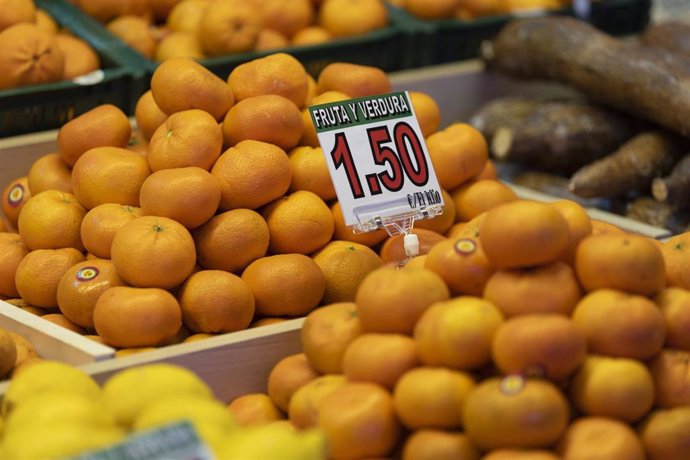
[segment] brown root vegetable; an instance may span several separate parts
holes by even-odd
[[[569,189],[572,193],[586,198],[597,197],[609,197],[622,196],[644,190],[648,190],[654,178],[668,173],[683,151],[680,141],[668,134],[657,131],[647,131],[637,135],[625,143],[614,152],[579,169],[570,179]]]
[[[521,125],[529,114],[533,112],[538,105],[544,101],[535,98],[517,97],[500,97],[488,101],[475,112],[470,119],[469,123],[481,132],[489,143],[497,130],[503,127]]]
[[[484,125],[494,129],[493,133],[488,133],[491,154],[496,160],[512,162],[549,172],[569,175],[582,166],[606,155],[637,133],[639,123],[632,121],[627,117],[610,110],[593,105],[585,101],[570,100],[566,101],[534,101],[530,104],[523,104],[519,115],[507,120],[500,120],[500,100],[495,102],[492,110],[499,120],[491,120],[487,112],[483,113]],[[508,106],[514,105],[513,101],[508,100]]]
[[[482,57],[488,69],[502,72],[515,77],[554,79],[578,89],[597,102],[653,122],[685,135],[690,135],[690,61],[663,49],[642,46],[625,42],[609,35],[574,17],[547,17],[520,19],[509,22],[492,41],[482,46]]]
[[[681,233],[686,231],[690,219],[686,213],[679,213],[668,203],[656,201],[654,198],[647,196],[640,196],[630,201],[625,212],[625,217],[657,227],[667,229],[673,233]]]
[[[676,21],[668,21],[649,25],[641,35],[641,42],[648,46],[662,48],[673,52],[683,54],[690,59],[690,24]]]
[[[652,195],[657,201],[666,202],[678,210],[690,210],[690,154],[686,154],[674,165],[672,170],[668,176],[655,178],[652,183]]]

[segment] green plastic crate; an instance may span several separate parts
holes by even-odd
[[[482,42],[495,36],[505,24],[516,17],[510,15],[490,16],[467,20],[450,19],[436,20],[422,20],[404,12],[400,15],[407,15],[405,29],[408,38],[406,47],[407,65],[412,68],[476,58],[479,54]],[[617,36],[633,34],[642,31],[649,23],[652,0],[601,0],[592,2],[590,15],[587,20],[596,27],[606,32]],[[545,14],[576,16],[572,7],[549,11]]]
[[[102,71],[88,79],[81,79],[77,82],[73,81],[63,81],[47,84],[40,84],[0,90],[0,137],[5,137],[59,128],[69,120],[101,104],[109,103],[117,106],[128,114],[132,112],[131,94],[133,79],[132,70],[123,61],[118,54],[120,50],[109,43],[89,38],[89,42],[100,57]],[[82,39],[86,39],[84,31],[60,14],[55,14],[52,1],[36,0],[37,6],[44,9],[62,26],[70,30]]]

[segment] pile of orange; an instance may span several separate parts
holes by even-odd
[[[358,36],[387,26],[389,22],[388,13],[383,0],[137,0],[125,2],[115,2],[107,0],[73,0],[77,7],[103,23],[109,31],[148,58],[163,61],[167,59],[183,57],[197,59],[208,57],[292,47],[322,44],[338,38]]]
[[[573,0],[387,0],[392,4],[403,8],[411,14],[419,18],[428,20],[454,18],[462,20],[470,20],[475,18],[496,15],[503,15],[533,11],[553,10],[566,7],[571,4]]]
[[[61,27],[46,11],[36,7],[33,0],[0,0],[0,47],[3,51],[0,55],[0,90],[35,84],[50,83],[62,80],[70,80],[90,73],[100,68],[100,58],[90,44]]]

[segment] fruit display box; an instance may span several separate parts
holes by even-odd
[[[120,369],[155,362],[165,362],[178,364],[193,370],[206,380],[220,399],[229,400],[240,394],[265,391],[266,378],[274,364],[285,356],[300,352],[299,332],[304,319],[294,319],[279,323],[221,335],[199,341],[167,346],[153,351],[115,358],[113,350],[8,304],[0,301],[0,326],[22,334],[34,343],[41,356],[65,361],[79,365],[98,380],[103,381]],[[493,97],[514,94],[562,94],[570,90],[554,84],[520,82],[498,75],[484,74],[480,63],[476,60],[390,74],[394,89],[425,91],[441,103],[442,127],[456,121],[465,121],[483,103]],[[35,159],[56,149],[56,130],[0,140],[0,183],[5,183],[26,173]],[[626,230],[660,239],[670,235],[668,230],[647,225],[589,206],[587,210],[591,217],[612,223]],[[519,197],[550,202],[556,197],[512,184]],[[8,385],[0,382],[0,395]]]
[[[88,41],[100,57],[101,69],[93,74],[71,81],[67,80],[48,84],[41,84],[9,89],[0,90],[0,137],[5,137],[54,129],[98,104],[110,103],[127,112],[131,112],[132,88],[135,71],[127,64],[126,57],[129,52],[119,45],[103,38],[79,23],[74,22],[63,16],[55,14],[45,6],[52,5],[52,1],[36,0],[37,6],[46,10],[60,25],[84,40],[89,35]]]
[[[468,20],[451,19],[431,20],[421,20],[414,18],[405,22],[406,32],[408,36],[407,57],[406,67],[418,67],[474,58],[479,55],[482,42],[492,37],[507,23],[521,14],[489,16]],[[617,36],[628,35],[642,31],[649,24],[652,0],[593,0],[591,4],[590,14],[583,18],[601,30]],[[556,10],[523,13],[523,15],[543,14],[577,16],[574,7],[569,7]]]

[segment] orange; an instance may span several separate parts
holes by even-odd
[[[313,255],[313,259],[319,266],[324,274],[326,281],[326,288],[323,299],[323,303],[344,302],[354,301],[356,292],[362,280],[367,274],[383,265],[381,258],[369,247],[352,242],[333,240]]]
[[[656,406],[660,408],[669,408],[690,405],[690,374],[688,371],[688,366],[690,362],[690,353],[686,351],[667,349],[663,349],[648,365],[652,376],[654,380],[653,384],[656,397],[654,401]]]
[[[194,333],[223,333],[246,329],[250,324],[254,314],[254,297],[249,287],[239,276],[220,270],[201,270],[191,275],[182,285],[177,295],[182,312],[183,323]]]
[[[303,133],[299,144],[314,147],[319,147],[320,145],[309,107],[306,107],[301,110],[301,114],[303,127]],[[309,102],[309,106],[324,104],[348,99],[351,97],[346,94],[339,91],[326,91],[322,93],[314,96]]]
[[[388,76],[382,69],[372,66],[343,62],[334,62],[325,66],[318,75],[317,82],[317,94],[321,94],[329,91],[336,91],[346,94],[352,98],[391,93],[391,83]]]
[[[483,249],[492,265],[498,269],[528,267],[555,262],[567,248],[569,237],[568,225],[561,213],[554,207],[546,203],[516,200],[498,206],[488,211],[481,225],[479,238]]]
[[[169,116],[159,108],[154,99],[152,91],[148,90],[141,95],[137,100],[134,113],[138,128],[141,130],[146,140],[149,141],[158,127],[162,125]]]
[[[297,32],[305,27],[309,26],[314,20],[314,9],[311,0],[266,0],[261,3],[261,16],[264,27],[278,31],[287,37],[291,37]]]
[[[221,196],[221,191],[218,179],[207,171],[197,167],[185,167],[179,168],[158,170],[146,178],[141,187],[140,194],[140,202],[142,214],[166,217],[173,219],[190,229],[199,227],[215,215],[219,205]]]
[[[239,65],[230,72],[227,81],[237,102],[252,97],[270,94],[281,96],[291,101],[299,108],[304,107],[308,91],[308,75],[302,63],[294,57],[285,53],[274,53]]]
[[[392,391],[401,376],[411,369],[419,365],[415,342],[411,337],[400,334],[385,334],[367,333],[355,337],[346,348],[342,358],[342,371],[349,381],[363,381],[376,383]]]
[[[655,384],[649,371],[643,363],[629,358],[612,358],[594,355],[590,355],[574,375],[569,385],[569,391],[570,399],[579,412],[587,415],[608,417],[631,423],[639,420],[651,410],[654,403],[655,393]]]
[[[18,220],[18,230],[27,247],[32,250],[39,249],[54,249],[70,247],[82,250],[83,246],[80,235],[80,227],[87,210],[78,202],[76,197],[70,193],[54,190],[47,190],[31,197],[24,206]]]
[[[196,333],[198,334],[194,334],[190,335],[181,342],[185,343],[194,342],[215,336],[214,334]]]
[[[43,319],[64,328],[76,333],[83,335],[85,332],[85,330],[76,324],[72,322],[66,317],[60,313],[50,313],[42,316],[42,320]]]
[[[205,57],[198,38],[193,32],[171,32],[163,37],[158,43],[155,51],[154,58],[157,61],[163,61],[176,58],[186,58],[199,60]]]
[[[422,429],[413,431],[403,443],[401,460],[479,460],[480,456],[479,451],[470,442],[465,434],[455,431],[450,431],[431,429]]]
[[[246,98],[236,103],[228,112],[222,124],[223,136],[226,145],[235,145],[244,140],[255,140],[273,144],[285,150],[290,150],[296,146],[302,136],[303,128],[301,114],[299,108],[289,100],[281,96],[273,94],[266,94]]]
[[[403,267],[401,268],[410,269],[420,269],[425,268],[426,258],[427,260],[428,255],[419,255],[421,256],[416,256],[407,261]]]
[[[264,425],[271,422],[284,419],[283,415],[277,407],[273,403],[268,395],[263,393],[247,393],[233,399],[228,405],[228,411],[232,414],[235,421],[241,426],[247,426]]]
[[[683,460],[687,455],[688,444],[687,442],[690,431],[690,407],[683,406],[677,408],[665,410],[655,410],[646,418],[638,429],[638,433],[650,460]]]
[[[144,181],[151,173],[146,159],[140,155],[127,149],[115,147],[96,147],[84,153],[74,165],[71,178],[73,193],[84,207],[89,210],[101,204],[108,203],[114,203],[138,207],[140,190]]]
[[[690,275],[688,275],[690,268],[688,261],[690,258],[688,255],[690,250],[690,232],[682,232],[667,239],[661,247],[662,254],[664,259],[666,285],[690,289]]]
[[[326,395],[317,406],[317,425],[325,435],[328,447],[328,453],[331,458],[361,458],[384,457],[390,455],[401,437],[401,427],[394,410],[393,399],[390,393],[378,385],[366,382],[347,382]]]
[[[292,36],[290,42],[292,46],[300,46],[317,45],[326,43],[333,39],[333,35],[326,29],[320,26],[313,25],[301,29]]]
[[[223,135],[220,127],[209,113],[199,109],[190,109],[176,112],[169,116],[163,124],[159,126],[153,134],[149,142],[148,162],[152,171],[157,171],[162,169],[195,166],[209,171],[216,160],[220,156],[223,145]]]
[[[69,166],[74,166],[78,159],[87,151],[93,148],[106,146],[123,148],[127,146],[132,132],[130,123],[125,113],[117,107],[111,104],[102,104],[66,122],[59,130],[57,136],[58,152],[62,160]]]
[[[456,211],[455,221],[469,221],[480,214],[496,207],[501,204],[518,200],[517,194],[507,185],[502,182],[495,180],[472,180],[465,183],[453,190],[451,195]]]
[[[32,163],[27,175],[28,186],[34,195],[46,190],[53,189],[69,193],[72,193],[71,178],[71,169],[60,157],[58,153],[51,153],[42,156]]]
[[[241,142],[225,151],[216,161],[210,172],[219,180],[221,187],[221,196],[220,209],[224,211],[239,208],[256,209],[270,202],[283,196],[288,190],[291,179],[291,172],[290,163],[284,150],[269,143],[251,140]]]
[[[317,250],[329,242],[333,236],[334,228],[333,217],[326,203],[314,193],[306,191],[297,191],[276,200],[272,202],[263,208],[262,214],[268,225],[270,236],[269,250],[274,253],[284,254],[289,253],[309,254]]]
[[[131,2],[111,1],[104,0],[98,1],[75,0],[75,2],[81,10],[90,16],[103,23],[115,17],[125,13],[127,7]]]
[[[3,12],[2,18],[0,18],[0,31],[15,24],[29,22],[34,22],[37,10],[33,0],[2,0],[0,3],[0,8]]]
[[[236,209],[218,214],[194,231],[193,235],[196,247],[198,262],[200,266],[206,269],[223,270],[235,273],[239,273],[252,262],[266,255],[269,244],[269,231],[265,221],[258,213],[248,209]]]
[[[503,320],[501,313],[492,303],[478,297],[460,296],[449,300],[433,304],[419,319],[414,327],[413,336],[416,342],[420,361],[429,366],[444,366],[460,370],[468,370],[480,368],[490,362],[492,342]]]
[[[494,161],[489,158],[486,162],[484,167],[480,173],[476,176],[472,178],[475,180],[498,180],[498,175]]]
[[[267,326],[287,321],[289,321],[289,319],[285,317],[263,317],[252,321],[249,327],[251,328],[258,327]]]
[[[443,199],[442,213],[435,217],[428,219],[423,219],[415,221],[415,225],[418,229],[420,228],[430,230],[440,234],[445,234],[455,222],[456,218],[456,209],[455,204],[450,194],[441,188],[441,192]]]
[[[486,283],[492,276],[495,270],[491,267],[478,239],[474,238],[449,238],[435,244],[428,253],[424,262],[424,267],[440,275],[447,285],[452,295],[466,295],[481,296],[484,291]]]
[[[2,212],[12,228],[16,229],[19,215],[21,210],[26,202],[31,198],[31,192],[28,186],[28,179],[26,176],[22,176],[10,181],[3,190],[2,197]]]
[[[304,353],[297,353],[285,357],[279,360],[271,369],[268,375],[267,384],[267,392],[273,403],[281,410],[287,414],[291,397],[298,389],[321,375],[311,367]]]
[[[18,234],[14,233],[0,232],[0,296],[15,297],[19,296],[15,282],[15,274],[18,266],[22,260],[30,251]]]
[[[198,109],[208,112],[215,120],[221,121],[234,102],[232,91],[223,80],[194,60],[189,58],[175,58],[167,60],[160,64],[152,74],[150,86],[155,103],[164,113],[171,114],[185,110]]]
[[[644,460],[646,456],[643,445],[633,429],[627,423],[604,417],[581,417],[572,423],[559,441],[556,449],[561,458],[570,459],[602,457],[602,453],[607,458],[617,458],[629,460]]]
[[[590,222],[592,226],[592,235],[597,235],[603,233],[608,233],[623,234],[627,233],[624,230],[617,226],[608,222],[595,219],[591,219]]]
[[[468,374],[463,372],[442,367],[418,367],[408,371],[402,375],[396,384],[393,393],[394,402],[396,413],[406,427],[413,430],[425,428],[452,429],[458,429],[462,427],[462,411],[469,393],[475,388],[475,380]]]
[[[382,259],[386,263],[397,263],[407,258],[404,246],[404,235],[400,234],[386,239],[380,247],[379,253]],[[443,235],[433,231],[421,228],[413,228],[410,233],[417,235],[419,243],[419,251],[417,255],[421,255],[428,254],[433,247],[447,238]]]
[[[376,245],[388,237],[388,235],[385,229],[381,229],[369,232],[355,233],[350,227],[346,227],[342,213],[342,209],[339,202],[337,201],[330,206],[330,210],[334,221],[334,230],[333,239],[337,240],[350,241],[372,247]]]
[[[667,347],[690,351],[690,337],[687,333],[690,328],[690,291],[682,288],[674,287],[667,287],[659,292],[654,299],[655,302],[660,308],[665,320],[665,343]]]
[[[555,385],[545,380],[525,379],[519,376],[509,376],[502,378],[490,378],[480,383],[467,397],[462,414],[466,433],[474,445],[483,450],[506,448],[546,448],[556,442],[566,430],[568,424],[569,412],[567,400]]]
[[[43,30],[30,21],[9,26],[0,32],[0,48],[3,52],[0,56],[0,89],[15,88],[15,87],[56,82],[63,78],[65,63],[65,57],[59,46],[55,36]]]
[[[569,242],[562,259],[571,265],[575,263],[575,254],[578,246],[581,241],[588,236],[592,235],[592,227],[591,220],[583,206],[576,202],[571,200],[556,200],[549,203],[558,209],[562,214],[566,221],[569,231]]]
[[[357,291],[355,299],[360,320],[364,331],[371,332],[411,334],[417,321],[432,304],[448,299],[450,294],[442,278],[430,270],[422,269],[397,270],[393,268],[385,267],[373,271],[364,278]]]
[[[177,4],[180,3],[180,0],[150,0],[146,2],[151,10],[155,19],[159,21],[165,21],[166,19]]]
[[[343,374],[343,356],[350,343],[362,333],[362,328],[357,313],[355,304],[351,302],[344,302],[325,305],[308,313],[300,331],[300,343],[310,366],[318,372],[324,374]]]
[[[181,313],[179,305],[173,295],[163,289],[155,288],[144,288],[117,286],[107,290],[99,297],[94,309],[93,316],[96,331],[106,344],[116,347],[126,348],[155,347],[174,336],[181,327]]]
[[[288,418],[295,427],[299,429],[303,429],[316,427],[318,414],[317,409],[322,400],[336,389],[348,383],[345,376],[340,374],[328,374],[319,376],[302,385],[293,393],[288,405]]]
[[[441,113],[439,105],[431,95],[427,93],[419,91],[409,91],[409,98],[412,105],[423,136],[425,138],[438,131],[441,121]]]
[[[45,308],[58,308],[57,291],[60,280],[70,267],[84,260],[82,253],[73,248],[63,248],[59,249],[39,249],[29,252],[22,260],[17,267],[15,275],[15,281],[16,289],[24,300],[33,306]]]
[[[378,29],[384,28],[389,23],[388,12],[383,1],[379,0],[324,0],[318,12],[318,24],[337,37],[347,37],[363,35]]]
[[[288,154],[291,170],[291,182],[288,191],[293,192],[300,190],[304,190],[312,192],[319,196],[323,201],[329,201],[336,198],[336,194],[325,157],[321,147],[300,146],[293,149]]]
[[[540,314],[538,315],[523,315],[506,320],[497,330],[492,343],[492,354],[494,365],[505,374],[519,373],[560,381],[572,374],[585,359],[587,351],[587,344],[585,334],[575,327],[574,323],[567,317],[559,314]]]
[[[466,123],[454,123],[444,129],[429,136],[426,140],[429,156],[441,187],[451,191],[463,183],[479,174],[483,169],[488,158],[488,147],[486,141],[481,132]]]
[[[57,287],[57,304],[62,314],[69,320],[76,325],[90,330],[94,330],[93,313],[96,302],[102,293],[111,287],[126,285],[117,273],[111,261],[103,259],[82,261],[72,266],[63,274]]]
[[[206,7],[209,3],[209,0],[181,0],[174,5],[167,16],[166,25],[169,29],[175,32],[187,32],[196,34],[198,30],[201,18]]]
[[[500,270],[495,271],[486,282],[482,296],[495,304],[506,317],[510,317],[523,314],[554,313],[570,315],[583,294],[573,269],[565,263],[560,261],[536,267]]]
[[[577,304],[572,314],[576,326],[585,332],[587,336],[589,353],[618,357],[626,357],[643,360],[650,359],[662,349],[665,336],[665,325],[663,316],[656,304],[646,297],[611,289],[599,289],[584,296]]]
[[[606,288],[623,290],[632,294],[652,295],[661,290],[665,285],[665,273],[664,258],[660,249],[652,240],[647,237],[634,235],[606,234],[586,237],[578,245],[575,256],[575,267],[578,278],[585,291],[591,291]]]
[[[496,449],[498,450],[493,450],[483,457],[482,460],[560,460],[560,457],[551,451],[539,449]]]
[[[80,233],[83,244],[87,251],[97,257],[109,259],[111,255],[111,249],[112,241],[118,229],[123,226],[128,222],[142,215],[140,208],[114,203],[106,203],[97,206],[88,211],[81,222]]]
[[[276,30],[264,28],[260,30],[255,46],[255,51],[275,50],[276,49],[288,46],[288,38],[284,35]]]
[[[210,56],[247,52],[254,49],[261,27],[261,17],[252,6],[240,1],[213,0],[205,7],[198,26],[198,33],[204,53]]]
[[[43,9],[37,8],[34,20],[35,24],[40,28],[47,32],[53,34],[57,34],[59,31],[59,26],[53,17]],[[26,2],[27,5],[30,2]]]
[[[106,29],[121,40],[127,45],[149,59],[153,58],[156,47],[156,41],[151,32],[152,25],[148,20],[140,16],[132,15],[122,15],[110,21],[106,24]]]
[[[143,216],[134,219],[122,226],[116,233],[112,241],[111,254],[112,261],[119,275],[129,284],[139,287],[155,287],[166,289],[179,285],[193,272],[196,260],[196,253],[193,238],[187,229],[177,222],[169,218],[153,216]]]
[[[75,36],[65,33],[59,33],[56,36],[58,46],[65,56],[65,65],[63,75],[63,79],[68,80],[91,73],[97,70],[101,67],[100,57],[87,41]]]
[[[325,278],[318,265],[310,258],[301,254],[280,254],[257,259],[246,267],[242,274],[242,278],[249,286],[255,298],[256,314],[266,316],[298,316],[305,315],[317,306],[322,299],[325,289]]]
[[[432,2],[427,0],[405,0],[404,8],[415,16],[424,19],[440,19],[452,17],[455,10],[461,4],[461,0],[437,0]]]

